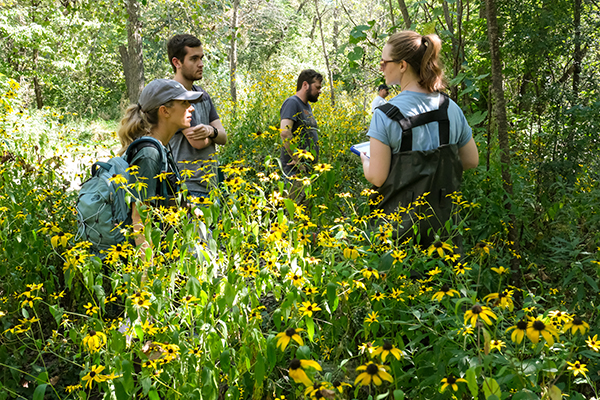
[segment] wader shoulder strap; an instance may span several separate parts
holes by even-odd
[[[386,114],[387,117],[399,123],[403,131],[402,136],[400,152],[412,151],[412,143],[413,139],[412,128],[424,125],[433,122],[439,122],[439,146],[449,144],[449,121],[447,112],[449,103],[449,99],[447,95],[440,93],[439,104],[438,109],[409,117],[405,117],[396,106],[389,103],[377,107]]]

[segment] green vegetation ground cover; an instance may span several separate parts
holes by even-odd
[[[599,259],[597,206],[600,199],[595,173],[582,166],[571,185],[556,183],[549,204],[537,204],[530,163],[524,155],[512,168],[516,183],[514,197],[504,197],[497,161],[466,174],[463,191],[452,198],[463,219],[451,231],[465,240],[464,259],[456,255],[450,242],[422,250],[403,238],[393,238],[393,225],[372,229],[367,190],[358,159],[348,151],[348,144],[364,140],[365,116],[361,105],[339,85],[337,106],[322,100],[314,106],[323,149],[321,162],[305,186],[312,198],[307,208],[286,200],[278,159],[278,107],[293,91],[292,78],[272,72],[249,84],[236,110],[224,101],[220,110],[231,140],[220,156],[227,179],[209,201],[189,213],[185,210],[148,209],[145,234],[162,239],[151,264],[143,262],[131,246],[115,247],[104,266],[89,254],[86,244],[77,240],[72,181],[82,179],[95,156],[109,154],[115,137],[95,135],[81,116],[47,109],[37,112],[19,111],[18,84],[2,79],[0,194],[1,277],[0,398],[167,398],[322,398],[392,399],[483,398],[488,399],[597,398],[600,342],[598,338]],[[510,200],[523,225],[521,253],[510,253],[505,202]],[[508,268],[512,257],[520,257],[520,286],[514,286]],[[484,129],[475,127],[475,138],[483,148]],[[168,230],[153,221],[168,223]],[[71,175],[66,166],[77,165]],[[110,133],[115,124],[102,128]]]

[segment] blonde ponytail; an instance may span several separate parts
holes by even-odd
[[[118,135],[122,148],[118,151],[118,155],[124,154],[130,144],[138,138],[150,134],[152,127],[158,123],[158,108],[149,112],[142,112],[140,104],[132,104],[125,110],[125,115],[120,122],[120,125],[118,131]]]
[[[404,60],[410,65],[419,77],[419,85],[428,91],[432,92],[439,91],[445,88],[441,63],[439,56],[441,49],[441,40],[437,35],[433,34],[423,36],[413,31],[402,31],[392,35],[389,39],[387,44],[392,48],[390,54],[393,60],[398,62]]]

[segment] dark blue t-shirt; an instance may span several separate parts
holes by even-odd
[[[285,100],[281,108],[280,113],[280,119],[289,119],[293,121],[292,132],[293,138],[290,144],[292,149],[304,149],[310,151],[314,157],[313,163],[317,163],[319,152],[318,141],[317,122],[313,115],[310,105],[303,102],[298,96],[295,95]],[[282,147],[280,159],[285,173],[289,175],[297,173],[297,169],[287,164],[292,160],[285,148]],[[302,160],[301,161],[306,162],[309,160]]]

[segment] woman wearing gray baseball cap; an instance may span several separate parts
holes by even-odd
[[[185,87],[174,80],[158,79],[149,83],[143,90],[140,96],[138,104],[129,105],[119,126],[118,135],[122,147],[117,154],[124,156],[131,166],[137,166],[132,170],[129,183],[136,200],[149,203],[157,203],[162,200],[175,198],[180,187],[177,182],[181,180],[176,163],[167,147],[170,140],[178,130],[190,127],[193,109],[192,103],[198,101],[202,95],[202,92],[187,91]],[[137,207],[133,206],[131,215],[134,232],[140,231],[143,226]],[[136,235],[135,239],[136,245],[142,245],[142,249],[149,246],[143,235]],[[144,137],[150,137],[158,140],[137,140]],[[166,173],[161,179],[156,176],[163,175],[166,169]]]

